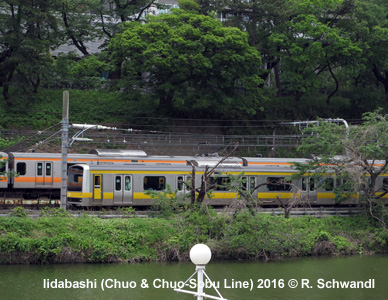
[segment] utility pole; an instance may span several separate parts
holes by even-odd
[[[67,165],[69,141],[68,137],[69,131],[69,91],[63,91],[63,101],[62,120],[61,125],[62,123],[62,131],[61,162],[61,191],[60,208],[67,209]]]

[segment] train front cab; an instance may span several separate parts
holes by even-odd
[[[74,165],[69,167],[68,171],[67,190],[67,198],[68,204],[80,205],[85,206],[91,206],[90,200],[91,201],[93,197],[93,192],[90,188],[89,167],[88,165]],[[102,188],[100,183],[100,190]]]
[[[67,195],[68,199],[68,203],[81,206],[129,206],[133,204],[133,174],[124,174],[124,172],[113,172],[97,170],[91,170],[90,166],[86,165],[74,165],[69,168],[68,173],[68,191]]]

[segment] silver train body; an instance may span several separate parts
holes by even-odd
[[[0,171],[7,175],[0,175],[0,197],[19,197],[27,199],[31,199],[43,197],[58,199],[60,194],[61,180],[61,153],[48,153],[0,152],[1,160],[7,161]],[[175,157],[177,156],[149,156],[144,151],[130,150],[93,150],[88,154],[68,154],[67,167],[75,164],[96,165],[106,165],[111,166],[115,165],[140,164],[154,164],[158,165],[169,164],[186,164],[187,160],[194,159],[190,156]],[[215,160],[220,158],[205,158],[210,161]],[[13,173],[16,176],[6,176]]]
[[[68,200],[71,204],[84,207],[95,206],[148,206],[156,203],[147,191],[151,190],[161,193],[168,185],[182,197],[189,192],[183,182],[190,182],[192,169],[188,162],[196,166],[196,183],[199,183],[206,166],[214,166],[222,159],[218,157],[168,156],[150,156],[142,151],[110,150],[95,150],[87,154],[68,154]],[[291,167],[292,162],[305,162],[307,159],[281,158],[229,158],[217,169],[213,179],[217,183],[218,187],[209,201],[214,205],[227,205],[237,198],[237,193],[222,187],[223,183],[228,184],[228,175],[239,176],[243,172],[244,189],[250,190],[257,186],[262,185],[251,195],[259,204],[265,206],[273,206],[282,205],[298,196],[300,201],[314,205],[335,205],[334,188],[342,184],[338,180],[328,178],[330,184],[323,188],[318,187],[309,176],[293,181],[291,185],[285,181],[295,172]],[[17,173],[16,177],[0,176],[0,199],[16,197],[27,199],[35,199],[41,197],[52,199],[59,199],[61,180],[61,153],[28,153],[12,152],[8,153],[0,152],[1,160],[9,160],[0,171]],[[381,187],[388,186],[388,174],[384,174],[377,179],[377,185]],[[341,204],[353,204],[358,201],[356,195]]]
[[[41,197],[52,199],[59,199],[61,183],[61,153],[46,153],[0,152],[1,161],[7,161],[0,170],[1,173],[5,173],[6,175],[0,175],[0,197],[13,198],[35,199]],[[93,150],[88,154],[68,154],[67,167],[77,164],[108,166],[120,165],[124,166],[133,164],[146,165],[151,164],[160,166],[167,165],[184,165],[188,162],[199,158],[198,157],[188,156],[163,156],[147,155],[144,151],[134,150]],[[201,157],[201,163],[206,164],[213,164],[221,159],[218,157]],[[17,176],[6,176],[12,174]]]
[[[95,206],[99,207],[116,206],[145,206],[154,205],[158,201],[147,191],[154,191],[154,196],[165,191],[168,185],[178,198],[187,199],[190,191],[183,181],[191,185],[192,177],[192,167],[184,164],[166,165],[145,165],[134,164],[125,166],[74,165],[69,169],[67,201],[73,205],[86,207]],[[251,164],[248,158],[248,166],[236,161],[227,163],[218,167],[211,181],[217,186],[212,192],[212,196],[207,200],[211,205],[218,206],[230,205],[233,201],[239,198],[237,189],[252,191],[252,199],[260,206],[272,206],[285,205],[290,201],[299,201],[299,203],[313,206],[336,205],[334,190],[336,186],[343,183],[328,175],[327,183],[324,188],[318,187],[313,178],[306,176],[292,182],[288,179],[296,172],[282,159],[273,159],[265,162],[254,159]],[[199,184],[204,173],[206,164],[197,161],[195,182]],[[241,176],[240,187],[230,188],[230,175]],[[354,195],[340,205],[352,205],[358,201],[358,195]],[[382,175],[377,182],[382,186],[383,182],[387,181],[388,177]]]

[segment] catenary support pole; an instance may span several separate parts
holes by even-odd
[[[60,207],[66,210],[67,206],[67,165],[68,151],[68,147],[69,139],[68,141],[69,127],[69,91],[63,91],[63,101],[62,120],[61,125],[62,123],[62,131],[61,162],[61,192]]]

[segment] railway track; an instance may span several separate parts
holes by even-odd
[[[70,210],[64,213],[54,209],[49,210],[41,209],[24,209],[23,213],[32,218],[38,218],[44,216],[56,216],[63,214],[74,217],[85,217],[83,216],[95,217],[104,219],[119,218],[146,218],[153,217],[159,213],[158,211],[145,210],[125,211],[118,210],[104,211],[86,211]],[[353,207],[310,207],[308,208],[295,208],[290,211],[290,217],[297,217],[306,216],[317,217],[340,216],[351,216],[361,214],[363,210],[361,208]],[[284,216],[284,208],[260,208],[256,210],[260,214],[265,214],[275,216]],[[14,209],[2,209],[0,212],[0,217],[6,217],[14,215]],[[223,209],[214,209],[219,213],[233,213],[232,209],[225,208]]]

